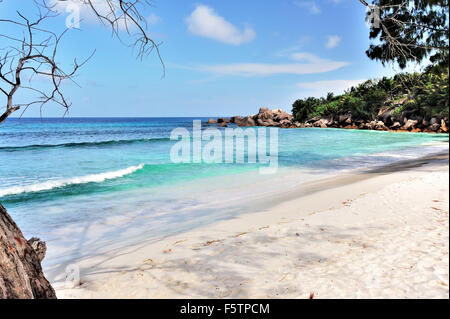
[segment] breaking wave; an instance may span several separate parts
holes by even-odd
[[[122,177],[133,173],[144,168],[144,163],[137,166],[133,166],[120,170],[102,173],[64,179],[47,181],[48,182],[39,183],[30,185],[9,187],[9,188],[0,189],[0,198],[8,195],[14,195],[24,193],[37,192],[50,190],[56,188],[65,187],[65,186],[81,184],[92,183],[100,183],[105,181]]]

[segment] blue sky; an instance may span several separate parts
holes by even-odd
[[[135,59],[132,50],[112,38],[106,29],[81,11],[81,30],[71,30],[64,38],[57,56],[63,65],[70,64],[74,57],[81,59],[88,56],[96,48],[95,56],[81,69],[76,81],[81,87],[71,84],[64,87],[66,94],[73,104],[68,116],[101,116],[161,117],[166,116],[224,116],[253,114],[262,106],[290,110],[295,99],[311,95],[320,96],[329,91],[341,92],[345,88],[362,80],[394,74],[393,70],[367,58],[365,52],[369,44],[368,29],[365,23],[365,8],[356,0],[271,0],[221,1],[153,0],[154,7],[145,12],[149,25],[150,32],[156,40],[163,42],[160,48],[166,67],[166,76],[162,78],[162,67],[154,54],[141,61]],[[12,17],[16,8],[30,16],[32,12],[31,0],[21,1],[7,0],[0,4],[0,16]],[[61,116],[63,111],[60,107],[48,104],[43,111],[44,116]],[[51,21],[51,27],[63,30],[67,14],[63,10],[61,16]],[[30,108],[24,116],[39,116],[39,110]],[[15,32],[10,28],[2,25],[2,32]]]

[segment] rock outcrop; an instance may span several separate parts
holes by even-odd
[[[367,130],[392,131],[417,132],[442,133],[448,133],[449,122],[448,118],[438,118],[440,117],[426,118],[414,117],[410,118],[395,116],[392,109],[381,109],[376,119],[367,120],[359,119],[355,119],[352,114],[342,114],[334,116],[320,117],[314,117],[303,123],[296,122],[292,115],[280,109],[271,109],[262,107],[257,114],[245,117],[241,116],[234,116],[229,119],[225,118],[221,118],[217,121],[220,127],[228,127],[230,123],[242,127],[253,127],[257,126],[264,127],[295,128],[307,128],[309,127],[328,128],[360,129]]]
[[[55,291],[45,277],[42,270],[41,262],[45,255],[46,249],[46,244],[35,237],[27,241],[18,227],[7,212],[5,208],[0,203],[0,299],[56,299]]]
[[[301,127],[310,127],[333,128],[356,129],[370,130],[389,131],[418,132],[441,133],[448,133],[448,127],[449,123],[448,118],[433,118],[429,119],[419,118],[402,118],[402,119],[391,116],[385,117],[385,114],[373,120],[354,120],[350,114],[341,115],[336,118],[330,117],[320,118],[316,117],[312,118],[301,124]]]
[[[256,123],[252,116],[248,116],[246,117],[240,121],[239,122],[235,122],[238,126],[245,127],[252,127],[256,126]]]
[[[245,117],[239,116],[235,116],[230,119],[230,123],[236,124],[241,127],[250,127],[255,126],[270,127],[291,128],[295,128],[300,127],[300,123],[294,121],[293,116],[280,109],[269,110],[268,108],[261,108],[257,114]]]
[[[231,121],[227,118],[218,118],[217,123],[220,123],[218,124],[223,123],[228,123]]]

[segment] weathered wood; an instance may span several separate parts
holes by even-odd
[[[42,271],[41,260],[44,257],[46,248],[44,243],[34,238],[27,241],[18,227],[7,212],[5,208],[0,204],[0,298],[43,299],[47,298],[52,299],[56,298],[55,291],[45,277]],[[36,252],[31,245],[32,245],[38,250]]]

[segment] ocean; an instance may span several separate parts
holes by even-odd
[[[440,151],[448,141],[448,135],[416,133],[396,133],[372,131],[306,128],[308,129],[278,129],[278,171],[272,175],[260,174],[261,163],[174,163],[169,155],[176,142],[169,138],[175,128],[184,128],[191,133],[193,129],[193,120],[208,120],[204,118],[27,118],[17,119],[13,118],[0,125],[0,200],[27,237],[36,236],[46,241],[49,248],[43,264],[51,265],[92,255],[146,240],[155,240],[240,214],[253,212],[258,206],[253,204],[266,196],[280,194],[294,187],[307,187],[307,181],[356,170],[361,170]],[[248,145],[244,143],[248,155]]]

